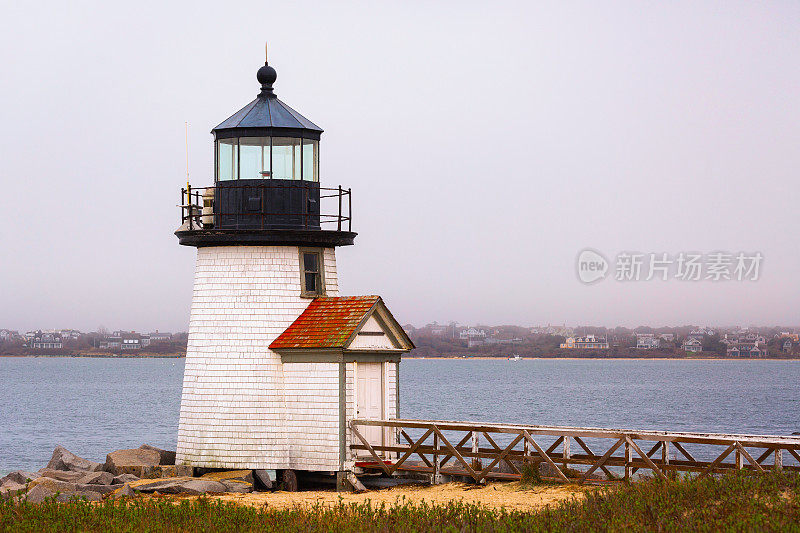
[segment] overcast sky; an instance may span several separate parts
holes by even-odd
[[[0,11],[0,121],[0,177],[0,328],[106,328],[183,330],[187,328],[196,249],[177,245],[179,187],[185,182],[184,121],[190,124],[190,172],[195,187],[212,184],[212,128],[254,98],[266,39],[279,97],[323,128],[321,182],[353,188],[356,246],[337,249],[342,294],[381,294],[401,323],[457,320],[461,323],[640,325],[800,324],[800,250],[798,232],[800,148],[800,4],[796,2],[519,2],[386,3],[200,2],[4,2]],[[576,257],[583,248],[593,248],[611,260],[622,251],[677,254],[686,251],[763,253],[759,281],[617,281],[611,278],[586,286],[576,276]]]

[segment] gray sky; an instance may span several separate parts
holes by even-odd
[[[720,324],[800,324],[798,221],[800,150],[800,4],[793,2],[547,3],[497,2],[317,4],[319,3],[244,2],[4,2],[0,8],[0,97],[2,184],[0,191],[0,327],[186,329],[188,321],[195,250],[177,244],[179,188],[185,180],[184,121],[190,122],[190,168],[194,186],[211,184],[211,128],[255,97],[264,41],[268,40],[278,96],[323,128],[321,182],[353,188],[356,246],[337,250],[342,294],[381,293],[398,319],[420,325],[433,320],[475,323],[639,325]],[[577,280],[575,256],[588,246],[612,259],[618,252],[759,251],[765,256],[757,282],[604,281],[587,287]]]

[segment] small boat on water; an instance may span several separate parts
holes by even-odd
[[[521,358],[518,354],[514,354],[510,357],[508,357],[508,360],[511,361],[517,361],[521,360]]]

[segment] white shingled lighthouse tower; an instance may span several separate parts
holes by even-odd
[[[257,98],[213,129],[215,162],[213,187],[188,188],[182,192],[182,226],[176,231],[180,244],[198,248],[177,444],[177,463],[196,467],[265,470],[290,490],[297,487],[297,470],[344,474],[352,471],[356,458],[350,447],[349,421],[355,418],[383,419],[397,417],[399,359],[414,346],[378,296],[339,297],[335,247],[353,244],[356,233],[351,231],[351,190],[320,186],[320,139],[323,130],[278,99],[272,87],[278,75],[267,63],[256,72],[261,88]],[[365,436],[374,443],[390,445],[395,436],[378,428]]]

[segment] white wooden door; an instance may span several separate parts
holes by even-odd
[[[384,408],[383,363],[357,363],[356,418],[361,419],[382,419],[384,415]],[[359,430],[371,445],[383,445],[383,428],[375,426],[360,426]],[[369,455],[368,450],[362,453]]]

